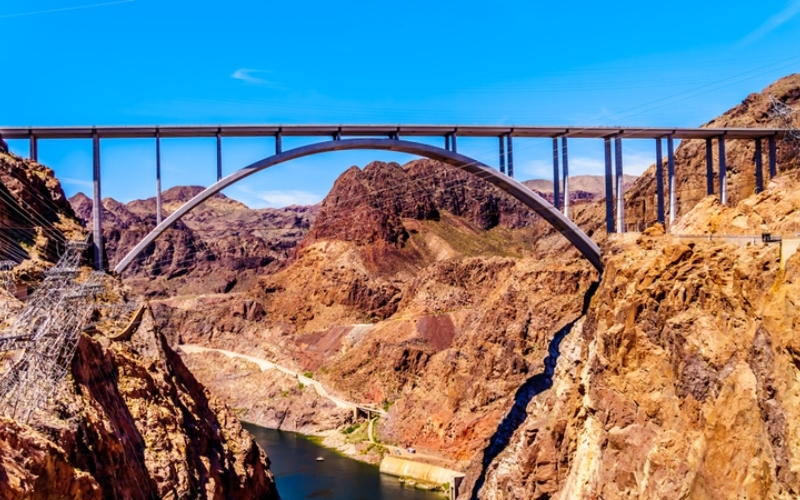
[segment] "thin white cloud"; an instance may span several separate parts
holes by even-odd
[[[603,158],[581,156],[569,157],[569,167],[570,175],[604,175],[605,169],[605,163]],[[623,160],[623,170],[625,174],[640,176],[650,165],[655,163],[654,155],[635,152],[624,153]],[[551,180],[553,175],[552,161],[538,160],[533,160],[522,165],[520,170],[523,175],[517,175],[521,179],[546,179]]]
[[[246,68],[239,68],[231,76],[231,78],[243,81],[250,84],[257,85],[266,85],[273,86],[274,83],[256,75],[268,73],[270,72],[266,70],[262,70]]]
[[[784,9],[767,19],[764,23],[741,40],[736,46],[740,47],[748,45],[760,39],[790,20],[800,13],[800,0],[791,0]]]
[[[84,9],[128,3],[134,2],[136,0],[118,0],[116,1],[106,2],[75,6],[55,9],[35,11],[7,14],[0,14],[0,19],[18,17],[28,16],[68,11]]]
[[[226,192],[225,194],[230,197],[244,203],[249,207],[256,209],[261,208],[280,208],[292,205],[312,205],[318,203],[322,200],[323,196],[308,191],[300,190],[265,190],[255,189],[250,186],[245,185],[233,187],[234,192]]]
[[[75,185],[83,188],[92,189],[94,184],[90,181],[80,179],[76,179],[67,177],[59,177],[62,184]]]
[[[281,191],[273,190],[257,192],[257,196],[267,204],[265,206],[277,208],[293,205],[312,205],[321,201],[322,197],[314,193],[301,190],[285,190]]]

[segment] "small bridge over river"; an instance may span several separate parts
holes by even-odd
[[[94,262],[97,269],[104,269],[102,224],[101,141],[105,139],[155,139],[156,160],[155,169],[157,226],[116,265],[114,272],[122,273],[140,253],[176,221],[215,194],[257,172],[294,159],[332,151],[373,149],[403,152],[440,161],[488,181],[529,207],[560,232],[602,273],[602,265],[599,247],[569,219],[569,138],[603,140],[605,157],[606,228],[609,233],[625,231],[622,141],[626,139],[654,139],[657,189],[657,220],[662,223],[674,221],[677,212],[674,152],[674,140],[697,139],[706,141],[707,194],[714,194],[714,177],[719,176],[720,202],[727,203],[725,150],[726,140],[755,141],[755,190],[760,193],[764,187],[762,146],[766,146],[769,178],[776,176],[776,140],[790,131],[782,129],[745,128],[657,128],[497,126],[407,125],[232,125],[227,126],[75,127],[0,127],[0,145],[3,139],[21,139],[29,141],[31,159],[38,160],[38,141],[64,139],[89,139],[93,145],[93,228]],[[161,138],[216,138],[216,165],[217,181],[166,218],[162,216],[161,189]],[[554,205],[514,179],[514,138],[552,138]],[[274,139],[275,154],[222,177],[222,145],[224,137],[266,137]],[[495,138],[498,142],[498,163],[496,168],[458,153],[457,144],[459,137]],[[319,142],[283,151],[282,138],[286,136],[320,138]],[[443,141],[442,148],[418,141],[422,138],[439,138]],[[667,187],[664,186],[663,142],[666,146]],[[715,170],[713,159],[714,140],[718,149],[718,163]]]

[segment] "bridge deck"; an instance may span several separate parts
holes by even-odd
[[[724,136],[728,139],[755,139],[772,137],[783,133],[784,129],[762,128],[662,128],[640,127],[590,127],[574,126],[566,127],[544,126],[416,125],[220,125],[216,126],[116,126],[82,127],[0,127],[0,138],[7,139],[90,139],[95,131],[100,138],[154,138],[157,132],[163,138],[214,137],[218,134],[224,137],[267,137],[276,135],[314,137],[331,137],[337,135],[344,137],[375,137],[396,135],[415,137],[439,137],[453,134],[465,137],[494,137],[509,136],[525,138],[550,138],[554,137],[593,138],[617,137],[643,139],[655,139],[671,136],[677,139],[706,139]]]

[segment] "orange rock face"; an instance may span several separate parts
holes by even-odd
[[[784,231],[797,222],[799,202],[796,196],[800,182],[792,171],[775,178],[768,191],[742,200],[731,208],[706,199],[679,220],[673,231],[698,234],[698,238],[676,238],[654,229],[638,237],[614,237],[604,245],[606,272],[584,321],[576,326],[563,343],[551,389],[530,401],[518,426],[498,430],[490,444],[473,462],[458,498],[570,498],[796,498],[800,493],[800,427],[797,423],[800,404],[800,317],[796,305],[800,297],[800,253],[789,258],[783,271],[779,265],[779,244],[709,238],[709,224],[722,228],[738,227],[738,234],[758,234],[763,230]]]

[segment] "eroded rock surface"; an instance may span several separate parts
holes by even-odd
[[[785,271],[780,270],[777,244],[736,245],[716,240],[675,238],[653,229],[637,238],[621,238],[608,242],[604,249],[606,271],[582,328],[568,338],[554,378],[554,388],[527,405],[527,417],[503,451],[488,464],[476,457],[459,498],[609,498],[796,498],[800,491],[800,429],[797,412],[800,405],[799,327],[796,304],[800,295],[800,254],[788,260]],[[762,226],[781,227],[796,217],[796,212],[776,208],[790,201],[799,184],[791,171],[776,180],[774,189],[729,208],[697,205],[682,227],[687,230],[703,219],[737,220],[751,212],[754,204],[775,209],[760,211],[764,217],[746,229],[752,234]]]

